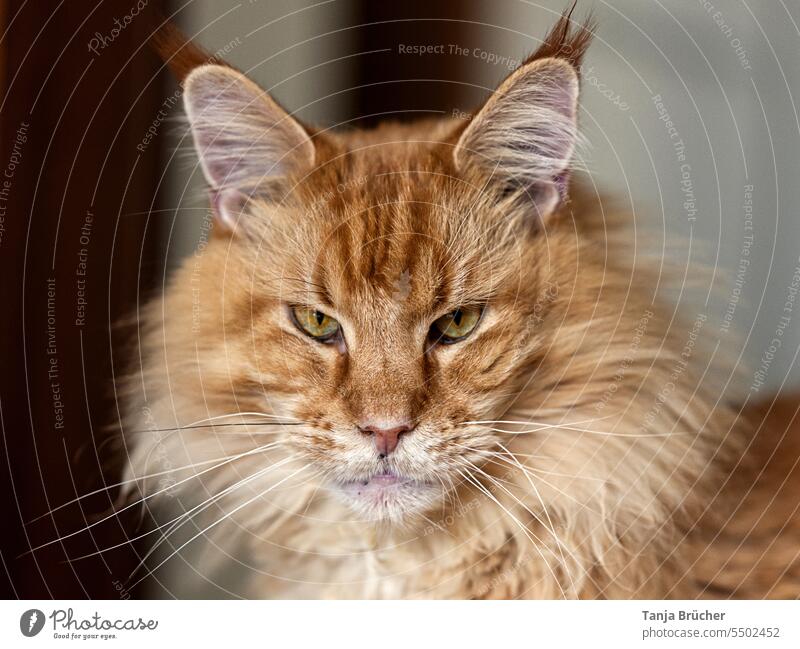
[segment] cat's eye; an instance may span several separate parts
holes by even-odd
[[[481,317],[483,310],[481,307],[474,307],[464,306],[446,314],[437,319],[431,326],[430,336],[433,341],[445,344],[449,344],[457,342],[468,336],[476,327]]]
[[[338,336],[340,329],[340,325],[337,320],[320,311],[308,306],[293,306],[291,309],[292,316],[295,323],[304,333],[322,342],[330,341]]]

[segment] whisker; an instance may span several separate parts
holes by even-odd
[[[499,454],[499,452],[491,449],[485,448],[487,449],[476,448],[461,444],[457,444],[458,447],[474,452],[485,455],[486,454]],[[533,454],[517,453],[518,456],[549,461],[553,459],[552,457],[543,455]]]
[[[573,474],[569,474],[547,470],[537,467],[535,467],[525,464],[518,467],[524,470],[543,474],[567,478],[594,481],[602,483],[608,483],[613,482],[606,478]],[[540,459],[553,460],[549,457],[508,451],[503,453],[489,449],[480,449],[460,444],[457,444],[458,447],[486,456],[495,457],[502,459],[509,454],[517,458],[522,457]],[[497,445],[502,446],[498,441]]]
[[[240,416],[255,416],[265,418],[288,419],[294,421],[301,421],[294,417],[287,415],[277,415],[273,413],[266,413],[258,411],[242,411],[214,416],[192,422],[190,425],[216,421],[216,420]]]
[[[308,499],[305,507],[301,513],[299,517],[305,517],[313,501],[321,489],[323,484],[323,480],[318,480],[317,484],[314,490]],[[324,479],[325,475],[324,471],[319,471],[312,475],[312,479],[316,477],[319,477]]]
[[[77,497],[53,508],[49,511],[30,520],[25,525],[29,525],[62,509],[92,496],[105,492],[115,488],[169,474],[195,468],[209,464],[226,460],[231,458],[231,456],[223,456],[190,464],[136,477],[102,487]],[[271,445],[265,445],[261,450],[267,450]],[[272,444],[277,444],[280,442],[276,442]]]
[[[240,454],[231,457],[231,458],[181,480],[177,482],[145,496],[115,512],[76,531],[59,537],[55,539],[40,545],[27,551],[19,556],[25,556],[45,547],[58,543],[84,532],[102,523],[119,515],[125,511],[144,502],[189,480],[193,479],[227,464],[240,458],[262,452],[281,443],[282,442],[273,442],[273,443],[255,448]]]
[[[528,419],[527,421],[509,420],[479,420],[460,422],[462,424],[508,424],[531,425],[540,425],[547,426],[562,425],[543,422],[538,422]],[[607,419],[615,415],[608,415],[601,417],[594,417],[571,422],[565,422],[564,426],[577,425]]]
[[[679,431],[663,433],[646,433],[642,434],[624,433],[617,433],[609,431],[600,431],[559,424],[550,424],[546,425],[542,424],[539,427],[521,431],[495,428],[489,428],[490,431],[507,434],[528,434],[542,431],[543,430],[566,430],[609,437],[630,438],[652,438],[669,437],[677,435],[691,435],[692,433]],[[503,423],[514,424],[519,422],[498,422]]]
[[[535,513],[516,496],[511,491],[504,487],[491,476],[475,465],[467,460],[470,465],[492,482],[494,482],[516,502],[522,507],[553,536],[560,553],[562,565],[570,581],[574,593],[577,592],[571,573],[568,569],[566,561],[563,554],[564,547],[573,560],[577,560],[572,552],[564,545],[562,540],[558,537],[551,519],[537,490],[531,480],[531,485],[534,489],[545,511],[550,527]]]
[[[69,559],[75,561],[99,555],[104,553],[129,544],[146,537],[176,523],[182,519],[186,519],[184,523],[194,516],[193,512],[199,509],[198,513],[202,512],[214,503],[229,493],[260,477],[271,470],[280,466],[286,463],[293,458],[288,458],[287,460],[259,470],[249,476],[238,481],[191,508],[163,524],[159,525],[153,529],[115,545],[91,553]],[[171,529],[164,536],[165,539],[173,530]],[[143,562],[149,556],[150,552],[144,556]]]
[[[510,420],[476,420],[461,422],[461,425],[483,425],[498,424],[528,426],[534,426],[526,430],[510,430],[501,428],[489,427],[490,431],[507,434],[529,434],[545,430],[560,429],[614,437],[641,437],[648,438],[668,436],[679,434],[692,434],[690,433],[671,432],[662,434],[656,433],[635,434],[629,433],[617,433],[609,431],[599,431],[591,429],[577,427],[578,424],[606,419],[614,415],[610,415],[602,417],[585,419],[569,423],[554,423],[538,422],[530,420],[526,421]]]
[[[441,524],[434,521],[430,518],[418,511],[418,515],[429,524],[436,529],[454,539],[454,535]]]
[[[444,497],[442,504],[441,511],[442,516],[444,516],[446,508],[448,505],[454,508],[455,506],[454,491],[452,488],[448,489],[446,485],[442,476],[438,474],[435,474],[434,477],[438,480],[441,485],[442,489],[442,493]]]
[[[159,429],[147,429],[135,431],[129,431],[124,434],[128,435],[133,435],[166,432],[193,429],[245,426],[295,426],[308,425],[303,422],[244,422],[226,423],[198,424]]]
[[[562,562],[567,565],[563,555],[563,548],[566,547],[562,540],[558,536],[555,531],[555,527],[549,512],[530,474],[526,471],[513,453],[502,444],[498,444],[514,461],[516,465],[520,468],[530,484],[535,494],[541,505],[550,526],[550,530],[558,545],[562,558]],[[577,593],[576,587],[570,571],[566,570],[572,585],[573,591]],[[567,547],[567,552],[576,563],[580,565],[573,553]]]
[[[534,475],[535,478],[577,505],[582,508],[592,512],[602,517],[602,513],[586,504],[586,503],[578,500],[573,496],[550,482],[540,475]],[[498,460],[502,460],[505,464],[503,466],[511,464],[509,460],[501,455],[496,456]],[[500,465],[498,461],[494,459],[486,460],[495,464]],[[527,469],[523,468],[522,471],[530,471],[530,468]]]
[[[178,520],[185,519],[181,522],[174,522],[170,528],[162,536],[147,552],[129,576],[131,577],[144,565],[147,560],[174,533],[184,525],[226,495],[273,470],[281,467],[295,459],[293,455],[256,472],[247,478],[238,481],[232,485],[226,488],[216,496],[207,499],[187,512],[177,517]],[[202,505],[202,509],[193,514],[190,512]]]
[[[184,548],[196,539],[205,534],[210,530],[229,518],[238,511],[251,504],[282,484],[310,466],[309,463],[299,469],[262,492],[242,503],[213,523],[206,527],[181,545],[145,575],[128,587],[132,589],[145,579],[150,576]]]
[[[503,510],[517,525],[524,533],[544,562],[551,574],[562,595],[562,599],[568,599],[553,569],[550,565],[536,541],[537,541],[546,547],[538,537],[527,529],[508,509],[504,507],[494,495],[475,478],[457,468],[456,470],[471,484],[475,486]]]

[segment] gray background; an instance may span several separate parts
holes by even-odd
[[[656,250],[663,244],[667,255],[684,268],[702,261],[717,269],[715,279],[685,290],[678,298],[706,311],[721,345],[740,351],[734,331],[746,342],[743,361],[755,368],[773,339],[800,253],[800,124],[796,102],[800,85],[800,8],[797,2],[721,0],[616,0],[579,3],[576,17],[592,9],[598,20],[597,34],[584,67],[581,125],[589,144],[582,157],[590,180],[612,196],[616,205],[631,212],[639,230],[656,233]],[[180,15],[181,25],[211,51],[225,48],[224,57],[246,72],[304,120],[329,125],[358,116],[358,107],[350,105],[356,20],[349,4],[336,0],[319,3],[285,0],[226,3],[194,0]],[[564,1],[530,2],[502,0],[478,4],[475,14],[477,39],[483,51],[519,60],[533,49],[564,7]],[[164,222],[165,236],[170,236],[170,265],[191,252],[200,234],[205,197],[202,180],[184,139],[169,167],[167,193],[175,209]],[[800,367],[792,365],[800,342],[800,313],[796,308],[766,377],[767,388],[800,383]],[[732,299],[744,234],[744,186],[753,185],[753,242],[739,302],[728,334],[721,329],[722,318]],[[681,167],[652,97],[659,93],[683,141],[695,198],[696,220],[690,223],[681,186]],[[470,79],[478,87],[492,88],[509,72],[507,67],[469,55]],[[748,70],[735,52],[738,45],[745,53]]]

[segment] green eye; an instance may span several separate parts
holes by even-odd
[[[316,339],[324,341],[330,340],[338,334],[340,327],[338,321],[323,313],[310,307],[302,306],[293,306],[291,310],[293,318],[296,324],[303,332]]]
[[[435,341],[447,344],[459,341],[467,336],[474,330],[480,319],[482,314],[482,309],[478,307],[459,307],[459,308],[437,319],[433,324],[431,328],[431,338]]]

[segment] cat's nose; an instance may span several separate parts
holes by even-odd
[[[395,450],[399,442],[400,436],[411,431],[413,427],[410,422],[393,422],[390,424],[375,424],[366,422],[358,427],[364,433],[373,436],[376,449],[380,458],[383,459]]]

